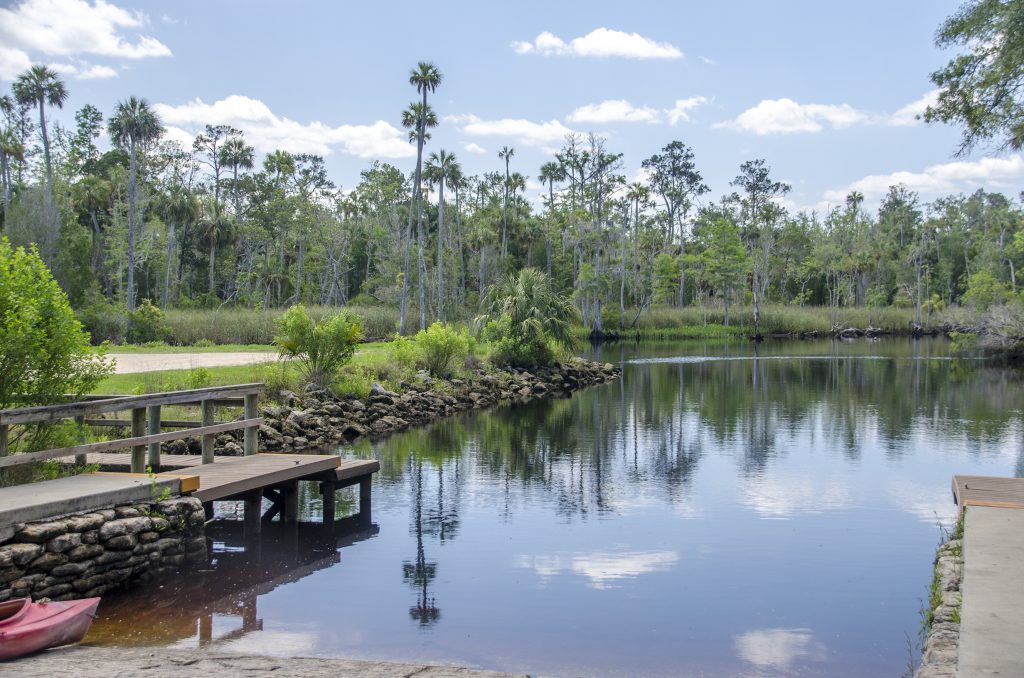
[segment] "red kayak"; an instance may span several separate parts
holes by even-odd
[[[49,648],[76,643],[82,640],[93,621],[100,597],[60,602],[33,602],[30,598],[16,599],[0,603],[0,662]]]

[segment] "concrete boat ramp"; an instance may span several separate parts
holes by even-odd
[[[957,676],[964,678],[979,676],[1024,676],[1024,479],[956,476],[954,480],[954,497],[965,514],[963,550],[964,566],[961,589],[962,602]]]

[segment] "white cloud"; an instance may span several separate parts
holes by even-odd
[[[13,78],[33,60],[32,55],[39,54],[49,57],[67,57],[84,54],[129,59],[171,56],[171,50],[156,38],[145,35],[126,36],[124,32],[142,28],[148,23],[145,15],[129,11],[100,0],[25,0],[10,8],[0,8],[0,42],[4,45],[0,50],[0,77]],[[88,67],[76,70],[78,77],[112,77],[113,68]]]
[[[333,127],[318,121],[302,123],[274,114],[266,104],[259,100],[239,95],[232,95],[208,105],[199,98],[178,106],[157,103],[154,108],[165,124],[187,129],[198,129],[207,124],[224,124],[233,126],[245,132],[247,139],[259,150],[265,152],[280,149],[298,153],[310,153],[328,156],[337,147],[347,153],[364,158],[399,158],[415,156],[415,151],[407,142],[406,134],[385,121],[378,121],[370,125],[342,125]]]
[[[590,104],[577,108],[565,118],[570,122],[586,123],[639,122],[656,123],[661,120],[661,112],[656,109],[647,106],[637,107],[622,98],[617,100],[607,100],[597,104]]]
[[[640,122],[647,123],[656,123],[667,122],[673,126],[681,121],[689,122],[689,111],[707,102],[707,97],[696,96],[677,100],[671,109],[659,109],[648,106],[635,106],[625,99],[607,100],[597,104],[588,104],[575,109],[565,119],[570,122],[595,124]]]
[[[646,574],[670,570],[679,561],[679,554],[674,551],[659,551],[615,553],[599,552],[565,555],[556,555],[520,556],[517,561],[517,567],[532,569],[545,582],[563,572],[568,572],[585,577],[593,589],[610,589],[625,580],[634,579]]]
[[[803,132],[818,132],[824,129],[823,122],[838,130],[868,120],[871,116],[846,104],[835,105],[823,104],[802,104],[787,98],[773,100],[763,100],[752,108],[748,109],[732,120],[716,123],[712,128],[724,128],[753,133],[760,136],[771,134],[785,134]]]
[[[715,65],[718,63],[717,62],[705,56],[699,56],[698,59],[703,63],[707,65]]]
[[[474,142],[470,142],[463,145],[464,150],[470,153],[477,154],[485,154],[488,152],[483,147],[478,144]]]
[[[550,32],[544,31],[537,36],[533,42],[523,41],[512,42],[512,49],[519,54],[564,55],[584,57],[620,57],[642,59],[678,59],[684,57],[683,53],[678,47],[633,33],[619,31],[602,27],[594,30],[584,36],[574,38],[567,42]]]
[[[498,136],[509,137],[525,145],[543,147],[547,144],[562,142],[567,135],[575,132],[571,129],[566,127],[559,121],[535,122],[524,119],[513,119],[509,118],[493,120],[483,120],[474,115],[463,115],[446,116],[443,120],[462,125],[461,132],[471,136]]]
[[[815,638],[809,629],[797,628],[792,629],[782,628],[751,630],[735,638],[736,651],[742,658],[758,667],[787,672],[796,660],[805,658],[814,661],[824,661],[827,655],[825,646]]]
[[[899,171],[887,174],[869,175],[841,187],[825,191],[824,200],[840,203],[850,191],[857,191],[863,194],[868,201],[872,201],[886,194],[890,186],[902,184],[912,191],[927,194],[948,193],[975,188],[1002,180],[1012,180],[1017,182],[1024,177],[1024,157],[1018,155],[1005,158],[984,158],[973,161],[957,161],[930,166],[919,172]]]
[[[708,102],[708,98],[701,96],[696,96],[683,99],[676,100],[673,108],[666,111],[667,118],[670,124],[673,125],[680,121],[687,122],[690,120],[689,115],[689,111]]]
[[[90,64],[86,62],[82,62],[78,65],[71,63],[55,63],[49,64],[50,68],[60,74],[82,80],[93,79],[100,79],[117,77],[117,71],[109,66]]]
[[[919,99],[899,109],[885,118],[884,124],[891,126],[911,126],[919,124],[921,121],[916,117],[922,115],[927,107],[936,103],[938,96],[938,89],[927,92]]]

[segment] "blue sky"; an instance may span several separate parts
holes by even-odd
[[[793,184],[789,207],[825,209],[855,187],[874,205],[890,183],[902,181],[925,198],[982,187],[1018,195],[1024,175],[1024,160],[1017,156],[953,158],[960,131],[913,120],[932,88],[927,76],[951,57],[932,46],[935,29],[960,3],[946,0],[848,3],[802,2],[655,3],[565,2],[474,3],[222,2],[179,1],[170,3],[87,0],[27,0],[4,3],[0,13],[0,77],[6,85],[28,62],[52,64],[65,74],[71,93],[69,104],[54,116],[70,125],[75,108],[90,102],[108,114],[119,99],[138,94],[156,104],[172,138],[186,139],[209,121],[241,127],[261,154],[275,148],[325,154],[333,179],[347,189],[357,184],[359,171],[377,158],[411,170],[414,153],[399,125],[401,111],[417,95],[407,83],[408,70],[419,60],[434,61],[445,77],[431,104],[443,120],[427,150],[454,150],[468,173],[499,170],[498,149],[507,144],[517,149],[511,166],[531,178],[530,195],[540,190],[534,177],[568,130],[603,134],[610,150],[624,152],[624,173],[635,178],[642,160],[675,138],[691,145],[714,198],[723,194],[742,161],[765,157],[775,176]]]

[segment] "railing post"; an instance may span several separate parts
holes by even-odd
[[[251,426],[244,428],[244,455],[249,456],[258,453],[258,428]],[[244,395],[244,419],[250,419],[258,417],[258,394],[253,393]]]
[[[84,434],[85,416],[75,416],[74,420],[77,430],[77,437],[79,444],[84,443]],[[83,466],[87,464],[87,454],[79,454],[74,456],[76,465]]]
[[[215,434],[203,434],[201,438],[202,452],[202,464],[214,463],[214,454]],[[215,402],[211,399],[201,401],[201,417],[203,426],[210,426],[214,424]]]
[[[7,456],[8,454],[8,425],[0,425],[0,457]]]
[[[146,427],[146,408],[133,408],[131,411],[131,437],[140,437],[145,435]],[[131,465],[130,469],[132,473],[145,473],[145,465],[146,445],[136,445],[131,447]]]
[[[152,405],[147,408],[147,434],[153,435],[161,433],[161,406],[157,405]],[[154,472],[158,472],[160,468],[160,464],[161,444],[158,442],[148,443],[148,453],[147,457],[148,465],[152,468]]]

